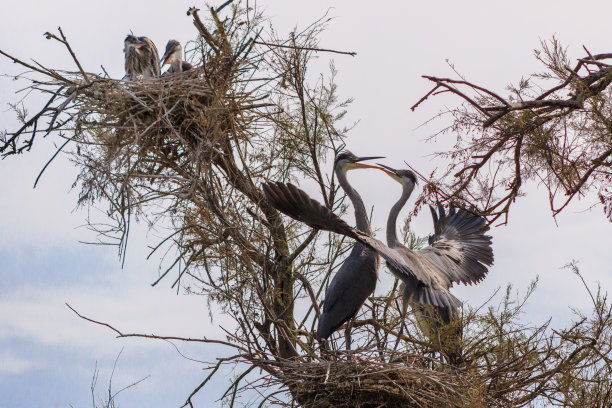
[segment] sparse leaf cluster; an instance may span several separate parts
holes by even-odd
[[[451,162],[444,172],[431,174],[431,180],[425,187],[420,201],[460,202],[464,205],[475,208],[493,222],[499,219],[506,224],[512,203],[522,194],[521,187],[530,180],[544,186],[548,191],[551,211],[555,216],[575,198],[590,194],[596,194],[608,218],[612,220],[612,95],[609,86],[612,81],[611,54],[592,55],[585,47],[586,55],[575,64],[571,64],[566,50],[555,38],[549,43],[542,43],[542,48],[534,53],[545,67],[545,71],[520,80],[516,86],[510,86],[508,95],[504,96],[461,78],[424,77],[434,83],[432,90],[414,105],[413,110],[432,94],[453,93],[463,100],[464,104],[444,112],[452,116],[451,125],[440,133],[456,133],[457,139],[452,151],[437,153]]]

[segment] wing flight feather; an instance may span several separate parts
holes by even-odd
[[[262,183],[263,191],[268,201],[273,207],[287,215],[316,229],[325,230],[341,234],[358,241],[376,251],[391,265],[394,273],[402,280],[417,278],[423,285],[430,286],[432,282],[431,277],[420,270],[415,271],[404,261],[399,253],[378,240],[351,227],[344,221],[330,210],[311,198],[302,190],[290,183],[272,182]]]
[[[448,288],[454,283],[472,284],[480,282],[487,274],[489,266],[493,264],[492,240],[491,236],[485,234],[489,229],[484,218],[473,214],[466,210],[455,211],[452,207],[447,215],[443,208],[439,207],[438,214],[434,215],[436,211],[431,207],[435,234],[430,239],[430,245],[424,249],[414,252],[419,256],[423,257],[437,269],[446,282]]]

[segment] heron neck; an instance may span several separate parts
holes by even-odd
[[[345,171],[335,171],[340,185],[351,201],[355,212],[356,228],[360,231],[370,235],[372,234],[371,227],[364,204],[359,194],[348,182]]]
[[[172,67],[173,71],[173,72],[177,73],[182,72],[182,59],[179,57],[175,57],[173,60],[171,67]]]
[[[392,247],[397,246],[399,243],[396,232],[397,220],[399,214],[406,203],[412,192],[414,188],[414,185],[409,185],[403,184],[402,194],[400,198],[393,206],[390,211],[387,223],[386,233],[387,235],[387,246]]]

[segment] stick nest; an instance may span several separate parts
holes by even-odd
[[[242,136],[242,132],[234,132],[237,116],[245,111],[246,97],[228,92],[226,85],[231,72],[216,72],[212,79],[203,67],[193,71],[171,75],[142,82],[127,83],[122,81],[105,79],[95,83],[90,88],[79,92],[80,118],[76,125],[88,130],[87,141],[93,144],[99,143],[106,150],[105,163],[113,161],[120,154],[127,154],[131,151],[142,157],[150,156],[149,167],[138,169],[140,173],[158,175],[166,165],[191,159],[210,161],[215,151],[214,147],[229,137]]]
[[[402,352],[396,352],[392,362],[380,362],[377,351],[359,351],[337,356],[332,361],[316,360],[288,360],[279,363],[282,382],[290,388],[296,400],[305,407],[425,407],[492,406],[483,402],[482,398],[474,394],[478,388],[474,386],[472,378],[462,370],[451,370],[423,356]]]

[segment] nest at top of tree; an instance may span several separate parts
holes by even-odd
[[[73,99],[71,108],[77,112],[74,123],[78,141],[106,146],[107,162],[116,159],[115,155],[127,146],[138,149],[140,155],[151,152],[161,157],[169,155],[197,155],[200,159],[214,154],[216,145],[231,137],[238,138],[245,137],[245,132],[239,132],[250,119],[248,112],[254,105],[249,92],[233,86],[241,67],[240,61],[222,53],[204,55],[199,65],[187,72],[169,74],[140,81],[128,81],[103,78],[88,73],[78,80],[78,85],[68,88],[67,99]]]
[[[129,82],[107,79],[93,80],[91,86],[84,85],[77,93],[74,104],[78,106],[78,117],[75,123],[83,142],[105,145],[108,152],[118,152],[121,148],[129,145],[138,149],[142,154],[151,150],[166,149],[170,147],[177,149],[173,154],[183,154],[189,152],[214,152],[214,145],[229,137],[241,137],[243,133],[229,131],[241,126],[239,116],[248,109],[248,95],[235,93],[229,89],[227,81],[224,77],[231,76],[231,72],[209,72],[204,66],[188,72],[164,76],[139,82]]]
[[[43,109],[24,124],[20,130],[4,141],[0,153],[7,155],[30,149],[37,132],[39,121],[44,118],[49,119],[49,126],[42,130],[47,134],[58,131],[72,133],[70,140],[75,140],[80,146],[103,147],[106,164],[116,160],[119,153],[145,155],[151,152],[162,157],[170,154],[172,158],[183,155],[196,156],[201,160],[214,154],[216,145],[230,138],[247,138],[245,129],[253,118],[251,112],[261,106],[251,92],[239,78],[246,71],[245,66],[254,63],[247,58],[255,42],[250,32],[228,31],[213,12],[213,21],[217,26],[212,35],[198,17],[196,9],[189,11],[201,35],[191,43],[190,56],[195,69],[180,73],[171,73],[158,77],[135,81],[116,79],[84,71],[60,28],[58,36],[47,32],[47,38],[57,40],[65,45],[78,67],[77,72],[67,72],[29,64],[10,56],[15,61],[39,74],[43,74],[43,79],[28,78],[34,83],[30,88],[52,95]]]

